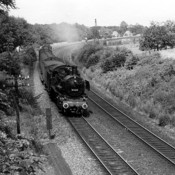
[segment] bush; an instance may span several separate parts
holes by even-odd
[[[163,126],[163,127],[169,124],[170,122],[170,116],[167,114],[161,114],[159,117],[159,124],[157,125],[162,126]]]
[[[138,63],[138,65],[143,66],[147,65],[160,64],[164,61],[161,60],[161,56],[160,53],[154,53],[148,56],[144,55],[145,56],[140,56]]]
[[[110,55],[106,60],[105,58],[101,65],[101,67],[104,73],[106,73],[106,72],[115,70],[120,67],[123,67],[128,57],[133,57],[133,55],[131,51],[125,48],[117,47],[116,48]]]
[[[114,53],[111,57],[107,58],[101,65],[101,67],[104,73],[106,73],[106,72],[115,70],[119,67],[125,66],[124,65],[124,64],[126,60],[126,59],[125,55],[124,55],[120,53]]]
[[[135,108],[137,104],[136,105],[136,100],[134,95],[133,94],[129,94],[129,95],[127,99],[128,104],[132,107]]]
[[[0,174],[21,174],[25,173],[26,175],[35,174],[37,169],[41,169],[41,166],[44,159],[40,156],[36,155],[32,149],[32,139],[27,139],[21,136],[19,136],[12,138],[8,138],[5,132],[0,131],[0,155],[1,159],[0,170]]]
[[[4,90],[4,93],[1,89],[0,91],[0,111],[3,111],[6,115],[10,115],[11,111],[12,113],[12,108],[10,103],[10,99],[8,95]]]
[[[85,45],[81,50],[77,57],[77,60],[84,65],[86,64],[88,60],[91,55],[96,53],[97,51],[102,50],[103,47],[99,45],[93,44],[87,44],[89,45]]]
[[[149,113],[149,118],[152,118],[153,119],[157,117],[156,109],[155,111],[152,107]]]
[[[35,61],[37,61],[37,56],[35,51],[33,47],[30,47],[25,50],[25,51],[21,56],[22,59],[24,64],[26,65],[30,65]]]
[[[134,66],[138,64],[137,63],[139,60],[140,59],[136,56],[132,56],[128,57],[125,63],[125,68],[130,70],[133,69]]]
[[[90,56],[86,65],[86,68],[90,68],[88,67],[92,66],[96,65],[99,61],[99,57],[96,55],[94,54]]]
[[[31,106],[32,107],[36,109],[37,107],[37,99],[34,97],[32,92],[27,90],[23,88],[24,89],[20,89],[20,97],[22,100],[26,100],[26,104]]]
[[[35,51],[33,47],[29,47],[28,49],[27,47],[26,54],[30,56],[31,56],[31,60],[32,62],[37,61],[37,56]]]

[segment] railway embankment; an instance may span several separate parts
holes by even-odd
[[[121,109],[132,116],[137,120],[149,127],[153,129],[157,133],[162,133],[165,139],[168,135],[171,139],[170,140],[174,143],[175,138],[174,137],[175,115],[174,106],[175,108],[174,97],[175,91],[174,91],[175,69],[175,63],[174,59],[162,57],[159,53],[143,54],[135,55],[128,49],[120,47],[112,48],[106,48],[99,46],[89,45],[85,45],[81,50],[73,54],[76,59],[80,64],[82,68],[83,73],[99,91],[103,95],[107,96],[108,100],[115,101]]]

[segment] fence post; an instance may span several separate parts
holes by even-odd
[[[50,140],[51,139],[51,135],[52,123],[52,119],[51,108],[46,108],[46,125],[49,135]]]

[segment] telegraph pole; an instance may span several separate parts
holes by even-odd
[[[21,133],[20,124],[20,117],[19,108],[16,96],[13,94],[13,93],[12,91],[13,102],[14,100],[14,105],[16,113],[16,120],[17,130],[17,134],[20,134]]]

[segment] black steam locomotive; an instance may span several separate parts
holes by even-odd
[[[52,52],[52,47],[49,45],[44,45],[39,51],[39,66],[40,70],[41,80],[45,86],[50,96],[56,103],[59,109],[64,113],[71,113],[84,115],[87,114],[87,110],[88,106],[87,101],[87,96],[85,93],[85,89],[90,90],[90,85],[88,81],[82,79],[78,70],[77,71],[77,66],[73,66],[64,64],[61,59],[55,56]]]

